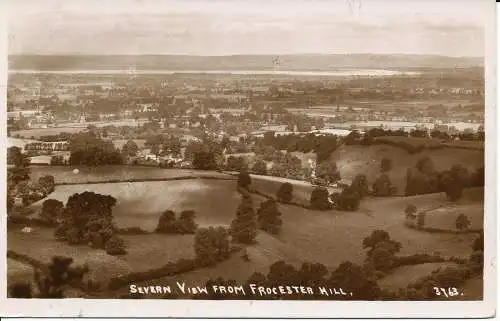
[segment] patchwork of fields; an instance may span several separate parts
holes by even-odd
[[[199,284],[213,277],[221,276],[243,282],[254,272],[267,272],[270,265],[280,259],[298,266],[305,261],[323,263],[328,269],[333,269],[346,260],[362,264],[366,255],[361,241],[375,229],[384,229],[396,240],[402,243],[401,255],[425,253],[446,256],[469,256],[474,234],[457,235],[425,232],[407,228],[404,224],[404,209],[409,204],[433,206],[448,203],[443,193],[410,197],[368,198],[362,201],[360,209],[355,212],[315,211],[291,205],[280,204],[278,209],[282,212],[283,226],[281,234],[275,237],[260,230],[257,239],[258,243],[247,247],[250,263],[236,256],[215,266],[186,273],[176,277],[186,281]],[[146,182],[61,185],[48,197],[66,202],[68,197],[74,193],[88,191],[115,196],[118,201],[113,211],[116,223],[120,227],[138,226],[149,231],[153,231],[162,212],[168,209],[178,212],[191,209],[197,213],[196,220],[199,226],[229,225],[242,198],[236,190],[236,182],[227,180],[194,179],[159,182]],[[170,261],[193,257],[194,235],[122,235],[128,247],[128,254],[121,257],[108,256],[105,252],[85,246],[72,246],[54,240],[53,229],[35,227],[33,232],[28,234],[21,232],[22,226],[8,230],[8,248],[47,263],[53,255],[72,256],[77,264],[87,262],[92,270],[89,277],[104,283],[112,276],[159,267]],[[253,176],[253,187],[273,195],[282,182]],[[480,190],[465,190],[460,206],[471,206],[482,202]],[[309,198],[308,183],[298,183],[293,187],[296,199]],[[253,194],[255,210],[265,198]],[[160,284],[172,281],[173,277],[157,280]],[[40,208],[43,200],[31,206],[36,210]],[[399,282],[396,276],[394,283]]]
[[[399,255],[432,254],[448,257],[469,257],[476,234],[430,233],[405,226],[405,207],[414,203],[419,211],[427,210],[426,226],[441,229],[454,229],[456,217],[462,212],[469,217],[472,229],[482,229],[484,216],[484,188],[466,189],[462,198],[456,203],[449,202],[443,193],[407,197],[365,198],[356,212],[316,211],[292,205],[279,204],[283,222],[281,234],[274,236],[259,230],[256,244],[247,246],[248,262],[237,255],[212,267],[199,269],[172,277],[141,282],[145,285],[150,283],[169,284],[181,279],[188,284],[198,285],[217,277],[244,282],[254,272],[267,273],[270,265],[281,259],[297,266],[305,262],[320,262],[331,271],[344,261],[363,264],[367,252],[362,246],[362,240],[378,228],[387,231],[393,239],[403,244]],[[94,168],[78,167],[76,173],[72,167],[55,167],[31,166],[31,179],[36,180],[45,175],[53,175],[57,186],[47,198],[60,200],[65,204],[69,196],[86,191],[113,196],[118,200],[113,210],[116,225],[121,228],[138,227],[153,233],[162,212],[172,210],[178,213],[184,210],[195,210],[197,223],[200,227],[217,226],[229,226],[241,201],[241,196],[236,189],[236,177],[220,172],[133,166],[106,166]],[[7,231],[8,249],[47,263],[55,255],[71,256],[79,264],[87,263],[90,268],[89,278],[104,285],[113,277],[133,272],[139,272],[160,267],[170,262],[194,257],[194,235],[163,235],[154,233],[142,235],[122,235],[127,247],[128,254],[117,257],[108,255],[102,250],[93,249],[86,245],[72,246],[55,240],[53,228],[34,227],[31,233],[22,233],[23,225],[14,225]],[[333,152],[330,159],[336,162],[343,179],[353,179],[356,174],[366,174],[370,186],[380,174],[380,162],[385,156],[393,159],[393,168],[387,173],[400,194],[404,191],[406,170],[414,166],[418,159],[429,155],[438,171],[449,169],[452,164],[464,164],[471,172],[484,165],[484,152],[480,150],[452,149],[434,149],[411,154],[400,148],[384,145],[344,146]],[[252,189],[274,197],[282,183],[289,182],[294,186],[292,201],[308,205],[313,186],[307,182],[275,177],[252,175]],[[398,268],[379,281],[383,289],[398,289],[446,264],[430,263]],[[26,264],[8,259],[8,284],[32,276],[32,270]],[[253,193],[255,211],[266,198]],[[36,216],[44,200],[30,205]],[[471,281],[468,287],[478,290],[478,284]]]

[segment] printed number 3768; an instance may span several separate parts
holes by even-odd
[[[457,288],[454,287],[444,288],[433,287],[434,290],[436,295],[439,296],[443,295],[446,297],[452,297],[456,296],[463,295],[463,293],[459,292]]]

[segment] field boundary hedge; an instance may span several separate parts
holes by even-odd
[[[224,178],[225,177],[207,176],[178,176],[180,177],[164,178],[138,179],[115,179],[99,181],[71,182],[63,182],[55,183],[55,186],[73,185],[96,184],[103,184],[124,183],[147,182],[151,182],[160,181],[158,182],[166,181],[189,180],[203,179],[212,180],[219,180],[234,181],[235,179],[230,177]]]
[[[447,229],[443,229],[432,227],[419,227],[414,224],[410,224],[409,222],[405,222],[405,225],[409,228],[420,231],[432,233],[453,234],[472,234],[481,233],[485,230],[483,229],[469,229],[463,230]]]
[[[169,262],[161,267],[139,272],[132,272],[128,274],[112,278],[110,280],[108,284],[108,290],[114,291],[119,289],[122,287],[134,282],[140,282],[152,280],[184,273],[196,270],[196,269],[208,267],[226,260],[230,258],[232,254],[240,251],[241,247],[234,247],[230,249],[229,255],[222,260],[218,260],[215,264],[200,264],[198,260],[194,259],[181,259],[175,262]]]

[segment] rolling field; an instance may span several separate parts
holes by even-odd
[[[353,213],[332,211],[324,212],[313,211],[287,205],[280,205],[279,208],[283,215],[283,231],[278,237],[259,231],[256,244],[247,247],[250,262],[244,261],[240,256],[236,256],[213,267],[200,269],[173,277],[167,277],[152,281],[141,282],[137,285],[145,285],[153,283],[163,285],[171,285],[180,280],[193,285],[203,284],[210,279],[221,277],[242,283],[254,272],[268,273],[270,265],[280,259],[297,266],[305,261],[322,263],[331,271],[344,261],[351,261],[361,265],[366,257],[365,251],[362,247],[362,240],[376,229],[383,229],[389,232],[392,238],[402,243],[402,248],[399,254],[404,256],[421,253],[434,254],[445,256],[469,256],[471,251],[470,247],[476,235],[455,235],[430,233],[404,228],[404,210],[408,202],[438,204],[446,201],[443,195],[433,194],[405,198],[401,197],[372,199],[363,200],[361,210]],[[384,280],[384,286],[393,288],[405,285],[403,281],[405,273],[414,273],[415,277],[425,276],[439,266],[423,265],[397,270],[395,276]]]
[[[392,271],[391,271],[389,275],[384,277],[378,281],[379,286],[383,289],[392,291],[396,291],[400,288],[404,288],[410,284],[413,283],[439,269],[444,269],[448,267],[455,267],[458,265],[454,263],[445,262],[443,263],[427,263],[414,265],[404,266],[399,267]]]
[[[121,256],[113,256],[106,254],[103,250],[93,249],[86,245],[71,246],[64,242],[56,241],[53,235],[55,229],[35,227],[33,232],[27,234],[22,232],[22,225],[15,229],[8,229],[8,249],[29,256],[47,264],[51,261],[52,256],[57,255],[72,257],[75,265],[87,263],[90,269],[88,276],[90,279],[98,281],[104,286],[111,277],[136,271],[143,271],[164,265],[171,261],[176,261],[182,258],[190,258],[194,257],[193,245],[194,241],[193,235],[180,235],[176,236],[155,234],[145,235],[121,235],[126,244],[128,254]],[[10,282],[16,282],[28,275],[32,277],[33,270],[29,265],[8,259],[8,275]],[[41,248],[39,244],[45,244]]]
[[[356,146],[351,145],[349,146],[343,146],[331,154],[330,159],[336,163],[342,179],[352,180],[358,174],[366,174],[370,187],[380,175],[380,165],[382,158],[387,157],[393,159],[393,168],[386,173],[391,180],[392,184],[396,186],[398,195],[403,195],[406,184],[405,179],[408,168],[414,168],[416,163],[419,159],[427,156],[431,158],[434,163],[436,170],[441,171],[449,169],[453,164],[462,164],[471,172],[484,165],[484,151],[478,150],[454,149],[449,148],[433,150],[425,150],[415,154],[411,154],[402,149],[386,145]]]
[[[213,171],[201,171],[185,169],[164,169],[157,167],[136,166],[116,165],[109,165],[100,167],[64,166],[31,166],[30,169],[31,170],[30,179],[34,181],[45,175],[53,175],[56,184],[77,184],[94,183],[112,181],[149,180],[171,179],[171,178],[191,176],[205,176],[225,178],[231,178],[231,176]],[[79,172],[75,174],[73,170],[77,168]]]
[[[252,174],[252,187],[258,191],[266,194],[275,198],[277,192],[282,184],[286,182],[293,184],[293,201],[297,203],[309,205],[310,201],[310,197],[311,193],[315,187],[308,182],[304,181],[297,180],[278,177],[267,176],[261,175],[256,175]]]
[[[195,179],[191,180],[182,180],[163,182],[148,182],[89,184],[57,186],[54,192],[47,197],[66,203],[68,197],[76,193],[87,191],[113,196],[117,199],[117,203],[113,210],[115,221],[118,227],[127,227],[138,226],[148,231],[153,231],[156,227],[161,213],[166,210],[172,210],[178,213],[183,210],[194,210],[197,215],[196,219],[199,226],[226,225],[230,224],[237,207],[241,201],[241,197],[236,190],[236,183],[232,181]],[[40,209],[44,199],[30,206],[36,210]]]
[[[275,237],[259,230],[256,244],[247,247],[250,263],[236,255],[229,260],[212,267],[189,272],[176,277],[157,280],[160,285],[175,279],[199,284],[218,276],[243,282],[255,271],[267,273],[270,265],[280,259],[298,266],[304,261],[319,262],[332,270],[346,260],[362,265],[366,255],[361,241],[376,229],[386,230],[392,238],[403,245],[399,255],[409,255],[423,253],[447,256],[468,256],[475,234],[465,234],[458,235],[426,232],[406,228],[404,210],[409,203],[414,203],[418,207],[448,204],[444,194],[430,194],[409,197],[365,198],[357,212],[315,211],[291,205],[279,205],[283,221],[282,233]],[[156,227],[160,213],[168,208],[177,211],[192,209],[197,213],[196,221],[200,226],[229,225],[241,200],[234,181],[196,179],[162,182],[120,183],[57,186],[55,192],[48,196],[65,202],[71,194],[87,190],[116,197],[118,201],[113,211],[116,223],[120,227],[138,226],[151,232]],[[109,256],[102,251],[92,249],[87,246],[71,246],[54,240],[52,229],[35,228],[34,232],[29,234],[21,233],[21,226],[16,230],[8,230],[8,248],[46,262],[55,254],[73,256],[77,263],[88,261],[94,272],[91,277],[105,281],[110,276],[162,266],[169,260],[193,257],[193,236],[137,235],[123,237],[130,253],[122,257]],[[465,190],[459,205],[481,203],[481,189]],[[254,195],[254,206],[256,210],[263,198]],[[256,189],[262,182],[258,177],[253,179]],[[266,180],[268,186],[279,186],[284,179],[269,184]],[[32,205],[39,208],[42,201]]]
[[[467,204],[457,205],[453,204],[448,206],[444,206],[428,212],[426,212],[425,223],[425,227],[434,228],[445,230],[457,231],[456,226],[456,218],[462,213],[466,215],[471,223],[469,227],[470,229],[475,230],[482,229],[484,225],[484,208],[483,204]]]

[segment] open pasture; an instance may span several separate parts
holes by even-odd
[[[305,261],[322,263],[331,271],[341,263],[348,260],[361,265],[366,257],[366,249],[362,249],[362,240],[377,229],[386,230],[392,238],[403,245],[399,255],[430,254],[465,257],[470,255],[474,234],[456,235],[452,234],[430,233],[407,228],[404,224],[405,218],[404,209],[411,202],[420,208],[425,205],[430,207],[448,203],[443,193],[407,197],[367,198],[361,202],[360,208],[357,212],[315,211],[291,205],[279,204],[283,222],[282,232],[276,237],[259,230],[256,244],[247,247],[250,262],[246,262],[238,255],[213,267],[201,269],[163,280],[154,280],[161,284],[170,280],[178,280],[200,284],[218,276],[243,282],[255,271],[267,273],[270,265],[280,259],[298,266]],[[55,192],[49,197],[65,201],[74,193],[87,190],[116,197],[118,201],[114,211],[115,221],[119,227],[137,226],[150,231],[155,229],[160,213],[168,208],[177,212],[190,209],[197,211],[196,221],[200,226],[229,225],[234,218],[236,210],[241,201],[234,181],[210,180],[198,179],[161,182],[96,184],[57,186]],[[37,229],[31,234],[21,233],[22,225],[16,230],[9,230],[8,248],[47,262],[53,254],[74,256],[76,262],[88,261],[100,274],[109,276],[163,266],[167,261],[193,257],[193,237],[176,235],[147,235],[123,236],[130,253],[122,257],[109,256],[102,251],[92,249],[87,246],[70,246],[53,239],[53,229]],[[466,190],[460,204],[481,203],[480,189]],[[256,210],[263,198],[254,195],[254,206]],[[100,272],[101,266],[106,266],[105,272]],[[253,178],[254,184],[260,180]]]
[[[436,170],[441,171],[450,169],[453,164],[461,164],[471,172],[484,165],[484,151],[448,148],[432,150],[423,150],[422,152],[411,154],[401,148],[385,145],[359,146],[354,145],[342,146],[331,154],[330,160],[336,162],[338,168],[342,179],[352,180],[358,174],[366,174],[370,187],[381,174],[380,165],[382,159],[386,157],[392,159],[393,165],[392,169],[385,173],[388,175],[392,183],[397,189],[397,195],[403,195],[406,184],[406,174],[408,168],[414,168],[418,160],[424,157],[430,157],[434,164]]]
[[[474,235],[455,235],[430,233],[404,228],[404,209],[409,201],[418,204],[439,204],[447,201],[442,194],[432,194],[405,198],[398,197],[379,199],[371,198],[363,201],[361,209],[357,212],[345,212],[329,211],[325,212],[313,211],[294,206],[280,204],[279,208],[282,213],[283,227],[281,234],[276,237],[260,231],[258,235],[256,244],[247,247],[250,262],[245,262],[241,257],[236,256],[215,266],[190,272],[174,277],[163,278],[153,281],[162,284],[170,284],[176,280],[182,280],[189,284],[202,284],[212,278],[221,277],[243,282],[254,272],[268,273],[269,266],[276,261],[283,260],[298,267],[303,262],[321,262],[331,271],[344,261],[350,261],[362,265],[366,256],[366,250],[362,248],[362,239],[377,229],[386,230],[394,240],[401,242],[402,248],[399,255],[428,254],[437,254],[443,256],[455,256],[464,257],[470,255]],[[418,270],[423,277],[428,271],[430,265]]]
[[[200,226],[229,225],[242,199],[236,189],[236,182],[232,181],[218,180],[191,179],[162,182],[149,182],[88,184],[57,186],[55,191],[47,197],[66,203],[68,198],[73,194],[89,191],[105,195],[111,195],[117,199],[117,203],[113,210],[114,215],[117,226],[123,228],[137,226],[148,231],[152,231],[156,228],[160,214],[166,210],[172,210],[178,213],[184,210],[194,210],[197,216],[196,220]],[[32,205],[33,210],[40,210],[44,199]]]
[[[97,183],[127,181],[141,181],[169,179],[183,177],[208,177],[231,178],[231,176],[213,171],[201,171],[185,169],[163,169],[158,167],[117,165],[108,165],[97,167],[73,166],[30,166],[31,171],[30,178],[35,181],[41,177],[47,175],[53,175],[56,184],[76,184]],[[77,174],[73,171],[77,169]]]
[[[433,228],[442,230],[457,231],[456,224],[456,219],[460,214],[464,214],[468,217],[470,224],[469,229],[476,230],[482,229],[484,225],[484,204],[462,204],[460,205],[454,204],[443,206],[427,212],[425,218],[425,228]]]
[[[449,267],[455,267],[458,265],[454,263],[444,262],[442,263],[427,263],[414,265],[402,266],[390,271],[388,275],[379,280],[378,281],[379,286],[383,289],[392,291],[396,291],[401,288],[404,288],[420,279],[429,275],[434,271],[441,269],[442,270]]]

